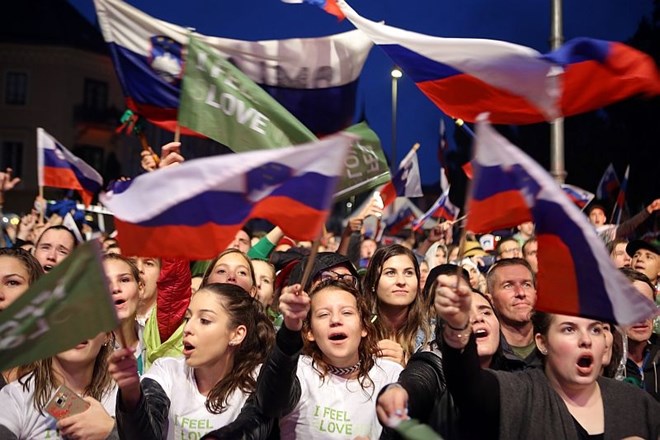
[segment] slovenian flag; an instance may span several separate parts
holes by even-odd
[[[559,49],[544,55],[531,48],[502,41],[483,39],[440,38],[404,30],[371,21],[360,16],[343,0],[336,1],[348,20],[365,33],[388,54],[395,64],[401,67],[427,97],[437,105],[445,114],[471,122],[482,112],[490,112],[490,121],[497,124],[526,124],[547,121],[596,109],[637,94],[660,95],[660,75],[651,57],[624,44],[585,38],[572,39]]]
[[[418,144],[405,156],[402,160],[397,171],[390,181],[381,188],[380,193],[385,208],[393,204],[397,197],[419,197],[423,196],[417,153]]]
[[[455,221],[460,212],[461,209],[452,204],[449,198],[450,187],[447,188],[426,212],[419,218],[413,222],[413,230],[416,231],[423,226],[426,221],[430,218],[442,218],[448,221]]]
[[[619,191],[620,187],[620,183],[614,167],[612,163],[610,163],[604,172],[601,178],[597,187],[596,193],[596,197],[600,200],[613,200],[616,196]]]
[[[560,186],[564,192],[575,205],[582,210],[593,200],[594,194],[581,188],[574,185],[566,184],[561,184]]]
[[[40,187],[44,186],[75,190],[80,193],[83,203],[87,206],[91,204],[93,197],[103,188],[103,180],[101,176],[96,170],[79,158],[74,155],[53,137],[42,128],[37,128],[38,183]]]
[[[318,136],[335,133],[351,125],[354,114],[359,76],[372,45],[371,40],[358,30],[325,37],[258,41],[245,41],[195,34],[201,42],[212,47],[271,95],[307,127]],[[189,32],[187,28],[157,19],[120,0],[94,0],[101,31],[110,48],[116,72],[124,93],[127,107],[132,111],[164,129],[174,131],[177,125],[177,112]],[[181,134],[195,134],[191,130],[182,129]]]
[[[227,247],[238,230],[251,218],[265,219],[280,227],[286,235],[296,240],[315,240],[322,229],[330,207],[338,178],[342,175],[346,156],[355,137],[344,132],[317,142],[273,150],[263,150],[204,158],[188,161],[179,166],[166,168],[139,176],[132,181],[116,183],[111,190],[101,195],[100,200],[114,213],[120,246],[126,255],[187,258],[194,260],[212,258]]]
[[[641,295],[615,267],[600,239],[586,217],[566,196],[551,176],[536,162],[501,136],[484,120],[477,125],[475,144],[474,175],[472,190],[468,203],[468,218],[465,228],[478,234],[514,226],[527,221],[534,221],[539,250],[538,295],[536,309],[543,311],[613,321],[624,325],[639,322],[657,314],[658,310],[654,303]]]

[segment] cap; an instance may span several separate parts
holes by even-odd
[[[466,257],[480,256],[484,256],[488,255],[477,241],[466,241],[463,248],[463,256]]]
[[[660,256],[660,246],[652,242],[641,240],[633,240],[627,244],[626,249],[627,254],[631,257],[640,249],[645,249],[654,253]]]
[[[313,279],[323,271],[338,266],[343,266],[347,268],[353,276],[359,279],[358,273],[354,266],[346,256],[333,252],[321,252],[316,255],[308,283],[303,289],[307,290]],[[303,272],[308,260],[308,257],[300,261],[297,266],[293,268],[289,277],[289,284],[295,284],[302,281]]]

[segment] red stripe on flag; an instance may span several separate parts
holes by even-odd
[[[525,201],[519,191],[514,190],[497,193],[483,200],[470,199],[468,205],[468,213],[466,229],[476,233],[488,233],[494,230],[508,227],[512,227],[527,221],[532,221],[532,215]]]
[[[43,185],[50,187],[69,189],[77,190],[81,191],[83,189],[75,174],[71,169],[65,168],[43,166]]]
[[[123,253],[138,256],[201,259],[213,258],[230,244],[242,224],[222,225],[212,223],[196,226],[180,225],[144,226],[123,222],[115,217],[115,222],[118,233],[118,240]],[[320,211],[287,197],[275,196],[264,199],[256,204],[245,221],[251,218],[262,218],[280,226],[284,233],[296,240],[314,240],[321,230],[327,216],[328,211]],[[229,206],[218,209],[231,209]]]
[[[204,138],[207,137],[186,127],[179,126],[178,121],[178,109],[164,108],[146,104],[140,104],[136,102],[128,96],[125,100],[126,106],[136,114],[149,120],[152,124],[171,132],[175,132],[178,126],[181,135],[186,135]]]
[[[610,43],[610,53],[604,64],[594,61],[587,61],[568,65],[563,76],[564,91],[562,95],[561,104],[563,114],[567,116],[585,112],[620,100],[636,94],[643,94],[650,96],[660,93],[660,76],[654,63],[650,57],[621,43]]]
[[[569,249],[566,245],[558,236],[549,234],[537,234],[538,248],[539,271],[537,277],[537,289],[538,293],[536,309],[547,312],[575,315],[579,315],[580,311],[577,276],[575,272],[576,267]]]
[[[380,191],[381,198],[383,202],[385,208],[392,204],[396,200],[397,196],[396,189],[391,181],[390,181],[384,185]]]
[[[466,74],[458,74],[444,79],[416,83],[422,92],[447,114],[455,118],[459,118],[469,122],[474,122],[479,114],[485,111],[489,111],[489,121],[494,124],[527,124],[545,121],[544,116],[533,106],[528,103],[525,99],[494,87],[476,78]]]

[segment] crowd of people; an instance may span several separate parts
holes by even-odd
[[[422,236],[389,237],[389,245],[364,235],[364,220],[383,216],[379,204],[373,202],[347,220],[340,234],[324,233],[317,252],[310,249],[313,244],[293,241],[276,226],[260,233],[241,228],[225,251],[209,261],[122,255],[120,237],[102,234],[103,267],[120,326],[49,358],[1,372],[0,383],[0,439],[72,438],[261,439],[351,439],[400,438],[394,427],[409,417],[427,425],[445,439],[518,438],[589,439],[660,438],[660,344],[651,319],[625,327],[589,318],[545,313],[536,310],[539,245],[531,222],[480,237],[467,233],[462,248],[458,243],[458,224],[441,222]],[[6,310],[29,286],[67,258],[80,241],[56,213],[47,218],[37,210],[22,216],[18,226],[4,230],[0,259],[0,311]],[[641,294],[656,301],[660,274],[660,247],[657,242],[631,239],[660,208],[660,198],[622,225],[606,225],[603,205],[593,204],[585,213],[603,239],[614,264]],[[64,418],[47,411],[48,402],[62,384],[86,401],[86,410]],[[184,161],[173,144],[158,165],[150,154],[143,155],[143,167],[149,172]],[[19,182],[5,171],[0,174],[0,201]]]

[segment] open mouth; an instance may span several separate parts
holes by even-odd
[[[329,336],[329,340],[339,342],[344,340],[348,338],[348,336],[344,333],[334,333]]]
[[[195,348],[196,347],[188,342],[184,341],[183,344],[183,354],[185,355],[189,355]]]
[[[587,374],[591,373],[592,368],[594,360],[592,355],[583,355],[578,358],[577,364],[578,370],[580,373]]]
[[[50,265],[47,265],[43,266],[44,271],[47,272],[48,272],[53,269],[54,266]]]
[[[486,338],[489,334],[489,332],[485,329],[481,328],[483,329],[478,329],[474,331],[475,336],[477,339],[482,338]]]
[[[126,301],[125,299],[118,299],[114,301],[115,306],[119,306],[123,305]]]

